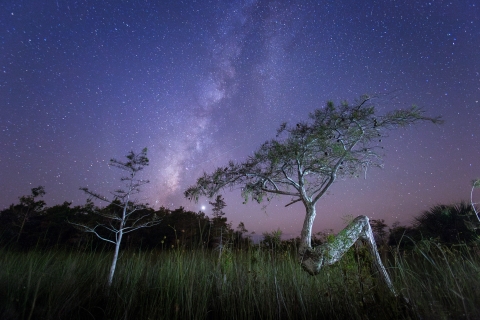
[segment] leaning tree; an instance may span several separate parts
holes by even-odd
[[[278,129],[276,138],[266,142],[251,156],[245,162],[237,163],[232,161],[209,174],[205,173],[196,183],[185,191],[185,196],[191,200],[197,201],[200,196],[214,197],[220,190],[238,185],[246,202],[249,198],[258,202],[276,195],[288,196],[292,199],[286,206],[299,202],[303,204],[306,212],[301,234],[301,241],[298,251],[298,256],[303,268],[312,275],[318,274],[322,267],[337,262],[357,240],[364,240],[373,255],[375,263],[388,287],[396,295],[394,288],[378,254],[371,227],[367,216],[360,216],[355,219],[331,241],[316,247],[311,246],[312,227],[316,214],[316,204],[338,178],[358,176],[369,168],[382,166],[381,142],[390,130],[400,127],[406,127],[422,121],[437,123],[441,122],[440,117],[432,118],[425,116],[423,110],[414,106],[405,110],[397,110],[381,115],[377,114],[371,97],[363,95],[351,105],[344,101],[336,107],[333,102],[328,102],[324,108],[320,108],[311,113],[308,120],[289,126],[284,122]]]

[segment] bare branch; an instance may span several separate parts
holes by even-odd
[[[76,223],[68,221],[68,223],[72,225],[81,231],[95,234],[98,238],[102,240],[110,243],[115,244],[115,242],[111,240],[105,238],[98,234],[96,230],[94,230],[98,227],[106,227],[103,225],[97,225],[94,227],[93,228],[86,225]]]
[[[149,182],[148,180],[137,179],[137,175],[144,167],[148,165],[149,161],[146,155],[148,148],[144,148],[140,153],[129,152],[126,157],[128,160],[123,162],[115,159],[110,159],[110,166],[115,167],[127,172],[128,174],[120,178],[120,181],[124,183],[124,188],[117,189],[112,192],[113,200],[110,200],[103,196],[91,191],[87,188],[80,188],[91,197],[87,201],[87,210],[92,211],[104,219],[107,219],[109,226],[102,224],[98,224],[94,227],[77,223],[70,223],[83,231],[93,233],[100,239],[115,245],[114,255],[109,275],[108,284],[111,285],[121,243],[123,235],[139,229],[149,227],[160,223],[160,219],[141,223],[152,213],[141,214],[138,218],[132,219],[138,210],[146,209],[145,205],[138,205],[135,200],[131,200],[132,196],[140,192],[140,187]],[[91,198],[100,200],[109,203],[109,206],[101,210],[93,210],[93,205]],[[107,231],[114,234],[115,241],[105,238],[96,231],[97,227],[103,227]]]
[[[302,199],[300,198],[295,200],[294,200],[289,203],[284,206],[287,207],[300,201],[302,201]]]
[[[150,221],[143,224],[139,225],[135,227],[131,226],[132,227],[126,227],[124,233],[124,234],[129,233],[133,231],[137,230],[141,228],[144,228],[153,226],[157,225],[161,223],[161,220],[156,220],[158,221]]]

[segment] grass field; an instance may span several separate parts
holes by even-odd
[[[106,289],[106,280],[112,252],[81,253],[61,251],[33,252],[18,252],[0,249],[0,319],[264,319],[480,319],[480,258],[478,252],[461,246],[449,250],[431,242],[420,242],[413,250],[406,253],[391,251],[385,264],[397,289],[411,303],[405,304],[403,298],[396,299],[375,276],[368,257],[363,249],[351,250],[339,264],[325,268],[319,276],[311,277],[301,269],[293,254],[286,252],[274,253],[253,248],[248,251],[229,251],[178,250],[139,252],[124,252],[120,258],[112,287]]]

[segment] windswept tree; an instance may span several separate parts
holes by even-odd
[[[378,254],[368,218],[363,215],[355,219],[331,241],[315,248],[311,247],[312,228],[316,213],[316,204],[338,178],[355,177],[362,173],[366,174],[368,167],[382,167],[381,142],[388,132],[399,127],[405,127],[424,121],[439,123],[441,119],[426,117],[421,109],[414,106],[405,110],[397,110],[381,115],[377,115],[371,97],[365,95],[356,100],[353,105],[344,102],[337,106],[332,102],[310,114],[309,119],[291,126],[284,122],[279,128],[275,139],[266,142],[251,156],[245,162],[237,163],[232,161],[209,174],[205,173],[196,183],[185,191],[185,197],[197,201],[200,196],[213,197],[223,189],[239,185],[246,202],[249,198],[258,202],[276,195],[282,195],[292,198],[286,206],[299,202],[305,207],[305,217],[302,229],[299,250],[299,258],[304,269],[311,274],[318,274],[322,266],[334,263],[359,239],[365,240],[375,257],[376,264],[391,290],[395,292]]]
[[[112,192],[113,200],[92,191],[87,188],[81,188],[89,197],[87,205],[96,214],[100,216],[102,222],[91,225],[69,222],[73,225],[86,232],[94,233],[99,239],[115,245],[114,255],[112,261],[108,278],[109,287],[112,283],[123,235],[132,232],[141,228],[150,227],[161,222],[156,216],[152,216],[151,211],[147,210],[146,205],[138,202],[133,196],[140,192],[140,187],[150,182],[136,177],[141,170],[150,163],[147,157],[147,148],[145,148],[139,153],[129,152],[126,157],[127,161],[123,162],[112,158],[109,165],[120,169],[126,172],[125,176],[121,177],[121,180],[124,184],[124,188],[118,189]],[[96,209],[93,205],[92,200],[99,200],[109,204],[105,210]],[[105,236],[105,232],[111,236]]]

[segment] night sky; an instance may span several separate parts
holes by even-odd
[[[353,100],[365,93],[378,96],[375,101],[379,113],[416,104],[432,116],[443,116],[444,125],[424,124],[391,132],[390,137],[384,140],[385,168],[368,170],[366,178],[337,181],[326,196],[318,202],[314,232],[344,226],[342,216],[366,214],[370,218],[409,224],[414,216],[436,204],[448,204],[469,199],[472,179],[480,177],[480,7],[478,0],[448,1],[370,1],[348,0],[314,1],[182,1],[2,0],[0,9],[0,210],[17,201],[19,196],[29,194],[32,187],[45,185],[47,206],[72,201],[74,206],[84,204],[87,197],[78,187],[86,187],[106,195],[119,186],[120,170],[107,167],[111,157],[123,160],[128,151],[147,147],[150,164],[141,175],[152,182],[143,188],[140,199],[155,208],[162,206],[173,209],[183,206],[189,210],[211,212],[207,198],[193,204],[184,199],[183,192],[205,171],[209,172],[231,160],[242,161],[265,141],[275,137],[276,130],[283,121],[294,123],[306,119],[309,112],[324,106],[326,101]],[[224,192],[227,205],[224,212],[235,228],[242,220],[248,230],[258,234],[280,228],[287,237],[299,235],[305,211],[300,203],[284,208],[291,198],[279,197],[265,208],[255,203],[243,205],[239,190]]]

